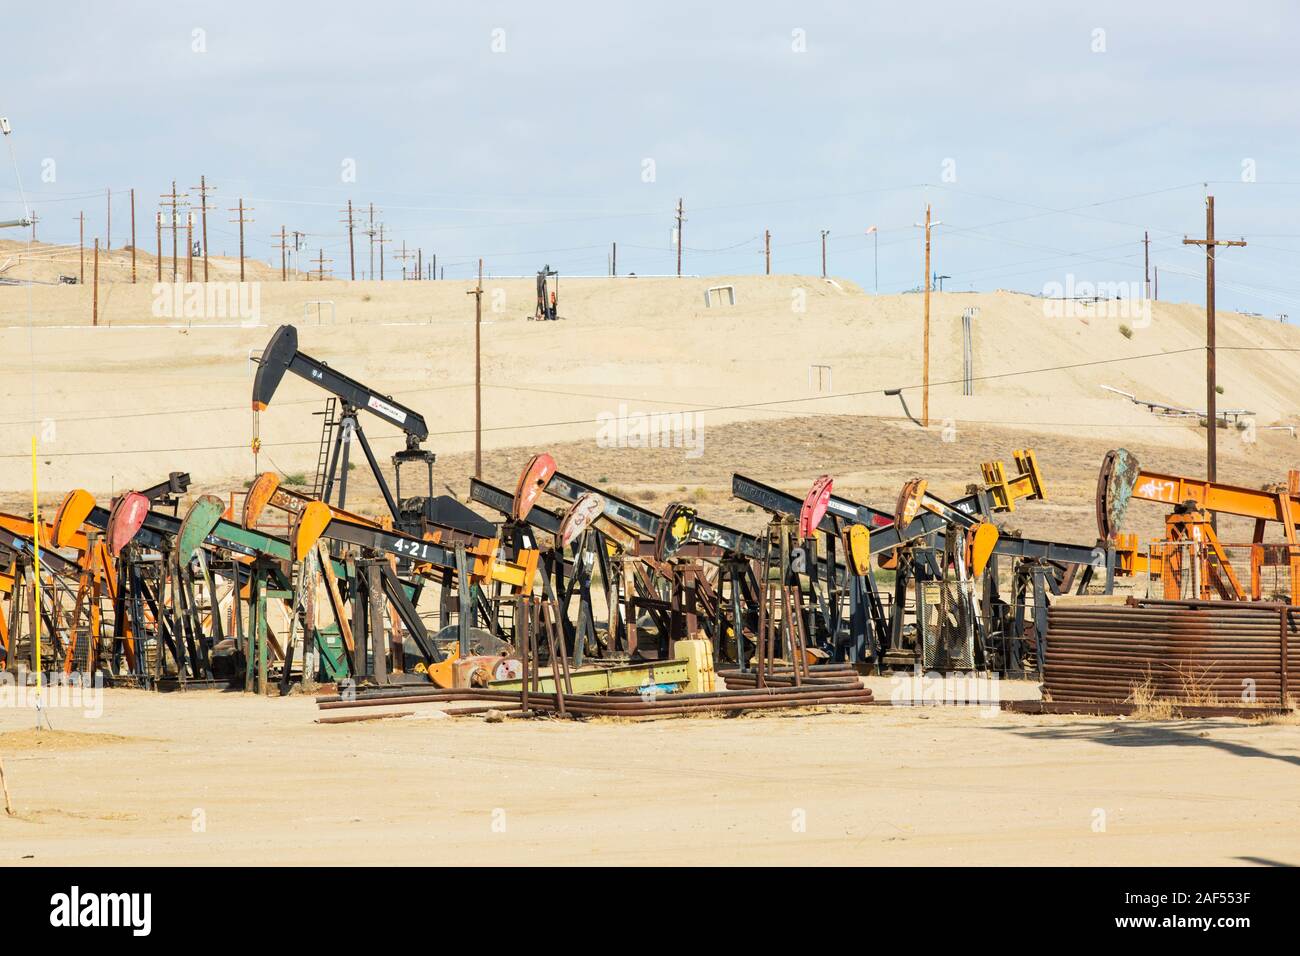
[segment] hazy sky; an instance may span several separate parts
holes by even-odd
[[[684,197],[686,272],[762,272],[762,231],[772,230],[774,272],[819,272],[819,230],[828,228],[830,271],[873,287],[871,225],[878,225],[880,291],[913,289],[923,274],[918,222],[928,200],[938,220],[933,265],[949,289],[1043,289],[1046,282],[1141,280],[1143,230],[1149,228],[1162,299],[1203,300],[1203,254],[1180,244],[1204,229],[1204,182],[1217,198],[1218,234],[1251,242],[1219,255],[1221,305],[1299,319],[1300,87],[1294,57],[1300,8],[1287,2],[957,3],[252,3],[50,3],[7,8],[0,103],[41,239],[76,242],[76,214],[85,208],[89,236],[105,233],[104,188],[114,190],[113,245],[127,241],[129,187],[136,188],[140,246],[150,249],[158,197],[174,178],[188,188],[203,174],[219,188],[209,227],[213,251],[236,251],[236,230],[225,211],[241,196],[253,207],[249,254],[279,262],[270,236],[282,225],[302,231],[346,276],[348,247],[339,209],[374,202],[393,242],[437,253],[448,277],[469,275],[479,254],[493,275],[531,273],[547,262],[568,274],[605,272],[610,241],[619,242],[619,272],[670,273],[672,209]],[[22,212],[7,157],[0,176],[1,219]],[[369,240],[357,234],[358,269],[369,269]]]

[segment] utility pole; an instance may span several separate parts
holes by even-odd
[[[332,260],[326,260],[323,255],[323,248],[318,250],[317,268],[315,271],[319,280],[323,281],[325,277],[325,265],[328,263],[332,264]],[[309,279],[311,274],[309,270]]]
[[[106,251],[111,251],[111,212],[112,208],[111,199],[111,188],[106,188],[106,230],[105,245]]]
[[[1206,196],[1206,233],[1204,239],[1184,238],[1183,245],[1204,245],[1206,250],[1207,387],[1207,480],[1213,482],[1217,480],[1217,459],[1216,358],[1215,267],[1217,246],[1246,246],[1246,240],[1227,241],[1215,239],[1214,196]]]
[[[171,231],[173,242],[172,275],[174,280],[178,270],[177,255],[177,233],[178,197],[176,191],[175,180],[172,184],[171,203]]]
[[[287,282],[287,252],[288,248],[286,228],[283,224],[279,236],[279,248],[281,252],[281,264],[282,282]]]
[[[97,326],[98,322],[98,272],[99,250],[99,241],[97,237],[94,241],[93,278],[92,321],[92,326]]]
[[[1144,231],[1144,237],[1143,241],[1144,249],[1144,297],[1151,298],[1151,275],[1149,255],[1149,231]]]
[[[348,230],[349,255],[350,265],[350,279],[355,282],[355,258],[354,235],[354,221],[352,200],[348,199],[346,211],[346,220],[339,220],[346,223]]]
[[[682,273],[683,224],[685,220],[683,214],[683,200],[679,198],[676,211],[676,220],[677,224],[676,231],[677,258],[676,269],[677,276],[680,277]]]
[[[207,193],[216,187],[206,187],[206,177],[201,175],[199,188],[200,194],[200,219],[203,267],[203,282],[209,282],[209,259],[207,225],[207,212],[210,208],[207,202]]]
[[[188,211],[186,217],[187,253],[187,259],[186,282],[194,282],[193,271],[193,225],[194,217],[192,211]]]
[[[36,235],[36,225],[39,217],[34,209],[31,215],[31,242],[35,243],[37,238]]]
[[[481,308],[483,290],[482,279],[483,272],[482,257],[478,263],[478,280],[476,288],[466,293],[475,296],[475,477],[481,479],[482,471],[481,418]]]
[[[617,270],[617,241],[612,242],[611,261],[611,276],[616,277],[618,273]]]
[[[879,295],[878,276],[878,229],[876,225],[873,225],[868,229],[866,234],[871,235],[873,239],[873,250],[874,294]]]
[[[924,315],[923,350],[923,386],[922,419],[923,427],[929,427],[930,308],[931,276],[931,231],[934,226],[941,225],[940,221],[931,221],[931,207],[927,203],[924,227]],[[916,223],[915,227],[922,228],[922,224]]]
[[[251,207],[244,207],[242,197],[239,197],[237,208],[232,208],[227,211],[238,212],[238,219],[229,221],[239,225],[239,244],[240,278],[241,283],[245,281],[245,242],[244,227],[246,223],[250,223],[254,220],[245,218],[245,213],[253,211]]]
[[[417,281],[423,279],[423,270],[422,249],[417,249],[416,256],[416,277]]]
[[[79,251],[80,263],[79,282],[84,286],[85,272],[84,227],[84,210],[79,215]]]
[[[771,236],[770,230],[765,230],[764,236],[765,252],[765,274],[770,276],[771,272],[770,240]]]
[[[170,208],[171,226],[173,252],[172,259],[172,270],[173,282],[178,272],[178,222],[179,208],[188,198],[188,194],[178,194],[176,184],[173,179],[171,193],[162,195],[161,205]]]
[[[1158,266],[1156,266],[1153,271],[1154,275],[1153,284],[1153,298],[1155,301],[1159,301],[1158,296]]]
[[[375,241],[374,207],[373,202],[369,204],[367,237],[369,237],[369,267],[368,278],[373,281],[375,277],[374,264]]]
[[[379,234],[376,241],[379,247],[380,275],[380,280],[384,281],[384,245],[392,240],[384,237],[384,226],[381,221],[379,228]]]
[[[411,256],[406,250],[405,241],[403,238],[401,246],[401,252],[396,256],[402,263],[402,273],[404,282],[407,278],[407,264]]]
[[[157,238],[157,253],[156,257],[157,271],[157,281],[162,282],[162,248],[161,244],[162,222],[162,213],[157,211],[156,216]]]
[[[130,189],[131,223],[131,252],[132,284],[135,284],[137,280],[136,245],[136,234],[135,203],[134,188]]]
[[[821,238],[822,279],[827,279],[827,268],[826,241],[829,231],[823,229],[820,234]]]
[[[307,234],[298,230],[293,230],[290,234],[293,238],[293,251],[295,254],[301,252]],[[299,263],[295,267],[295,275],[302,274],[301,263],[301,257],[293,261]]]

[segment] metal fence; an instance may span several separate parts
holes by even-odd
[[[944,580],[925,582],[922,587],[924,609],[917,616],[923,668],[927,671],[970,670],[974,668],[974,628],[973,585],[971,581]]]
[[[1300,547],[1284,543],[1223,544],[1212,546],[1204,541],[1180,540],[1152,542],[1147,549],[1147,571],[1146,596],[1150,599],[1196,601],[1258,601],[1300,604]]]

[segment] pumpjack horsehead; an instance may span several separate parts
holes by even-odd
[[[161,485],[143,492],[129,491],[114,502],[103,525],[105,545],[118,570],[114,607],[114,656],[125,649],[131,671],[138,677],[154,679],[164,676],[168,652],[175,667],[175,678],[181,685],[191,680],[209,680],[214,677],[212,650],[223,639],[215,578],[209,566],[204,545],[223,516],[225,505],[215,495],[203,495],[193,502],[183,519],[152,510],[155,504],[170,497]],[[153,674],[146,674],[139,642],[152,630],[157,648]],[[88,521],[93,514],[75,494],[60,508],[61,520],[70,520],[70,512],[84,513]],[[200,609],[199,583],[209,588],[211,628],[205,626]],[[158,552],[162,562],[140,560],[144,551]]]
[[[611,506],[617,501],[568,477],[559,476],[554,458],[545,452],[531,457],[511,493],[476,478],[470,480],[470,499],[503,515],[500,532],[503,548],[539,548],[544,598],[558,602],[571,658],[577,664],[588,654],[605,654],[621,648],[624,601],[620,589],[623,577],[616,563],[626,560],[638,561],[639,538],[610,518]],[[598,633],[590,594],[596,571],[600,574],[609,616],[605,636]],[[543,492],[568,502],[565,511],[553,510],[540,503]],[[542,543],[549,538],[549,548]]]
[[[568,651],[575,664],[580,664],[589,652],[598,652],[601,643],[595,621],[591,592],[593,569],[599,563],[607,590],[608,603],[611,580],[604,534],[596,533],[595,523],[605,513],[605,497],[593,491],[582,492],[561,516],[541,507],[538,501],[557,472],[556,462],[551,454],[542,453],[532,456],[520,475],[510,506],[509,516],[503,527],[503,540],[509,540],[516,547],[535,538],[535,524],[542,521],[552,537],[552,547],[542,552],[544,597],[553,603]],[[578,603],[576,612],[570,613],[576,596]]]

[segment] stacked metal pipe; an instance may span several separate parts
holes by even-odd
[[[1133,701],[1139,697],[1191,703],[1287,706],[1293,691],[1288,678],[1300,668],[1300,606],[1267,603],[1157,601],[1131,599],[1127,605],[1056,604],[1049,610],[1044,673],[1044,698],[1051,701]]]
[[[701,693],[606,695],[555,693],[531,693],[524,699],[520,692],[473,688],[439,689],[386,687],[362,690],[349,695],[329,695],[316,698],[320,710],[348,709],[424,703],[447,704],[468,701],[494,705],[500,710],[596,716],[639,717],[676,716],[725,711],[736,711],[844,704],[871,704],[873,700],[871,692],[858,681],[855,686],[828,685],[783,686]]]
[[[728,690],[763,687],[832,687],[847,688],[862,687],[861,679],[853,665],[849,663],[810,665],[804,674],[802,668],[798,676],[790,665],[768,667],[762,675],[761,685],[758,670],[725,669],[717,673],[723,679]]]

